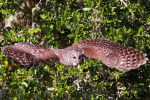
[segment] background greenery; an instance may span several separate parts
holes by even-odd
[[[17,42],[26,42],[35,43],[48,46],[56,48],[64,48],[76,42],[84,39],[95,38],[106,38],[111,40],[117,43],[129,46],[142,51],[148,54],[148,59],[150,56],[150,1],[148,0],[47,0],[0,0],[0,49],[5,46],[13,44]],[[59,100],[63,99],[68,100],[86,100],[90,99],[93,100],[97,99],[106,100],[116,100],[114,99],[123,100],[150,100],[150,66],[149,62],[138,69],[134,70],[124,73],[112,68],[109,68],[103,64],[101,61],[93,59],[87,59],[82,66],[78,67],[67,67],[57,64],[52,64],[35,66],[27,70],[24,68],[19,68],[17,64],[14,63],[0,52],[0,99],[9,100],[42,100],[40,99],[49,100]]]

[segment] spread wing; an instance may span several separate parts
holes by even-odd
[[[31,44],[29,43],[16,43],[15,45],[4,47],[2,50],[3,53],[10,58],[24,66],[31,66],[39,63],[40,61],[45,60],[52,58],[56,58],[58,57],[55,53],[53,48],[48,48],[43,46]]]
[[[137,68],[141,65],[145,64],[148,59],[145,54],[134,49],[130,47],[125,46],[116,44],[113,42],[109,40],[105,39],[87,39],[89,40],[84,40],[74,44],[73,43],[73,47],[77,47],[81,49],[83,54],[88,57],[95,58],[102,60],[103,63],[110,67],[114,67],[122,71],[126,72],[132,69],[136,69]]]

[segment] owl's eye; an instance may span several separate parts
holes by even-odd
[[[75,58],[77,57],[73,56],[74,59],[77,59]]]

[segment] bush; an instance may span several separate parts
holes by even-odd
[[[150,43],[150,36],[149,34],[150,30],[149,26],[150,16],[149,8],[150,2],[142,0],[129,1],[117,0],[93,0],[95,1],[87,0],[51,0],[47,1],[33,0],[12,0],[14,1],[8,0],[1,0],[0,7],[0,17],[1,21],[0,34],[0,48],[9,45],[13,44],[17,42],[27,42],[40,44],[56,48],[64,48],[71,45],[71,44],[84,39],[92,38],[107,38],[117,43],[130,46],[137,49],[137,50],[141,50],[149,55]],[[70,100],[81,99],[100,99],[104,100],[111,99],[109,100],[117,99],[122,100],[137,99],[142,100],[146,99],[150,99],[148,94],[149,94],[150,89],[149,85],[150,81],[150,73],[149,63],[142,66],[138,69],[134,70],[124,73],[119,71],[115,69],[109,68],[103,64],[99,60],[91,59],[86,59],[83,65],[79,67],[68,67],[61,65],[57,64],[51,65],[43,65],[43,64],[33,67],[28,70],[19,67],[9,59],[0,52],[0,98],[5,99],[21,100],[28,99],[46,99],[44,100],[50,99],[55,100],[65,99]],[[17,67],[17,69],[11,72],[10,71]]]

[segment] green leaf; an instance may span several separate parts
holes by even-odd
[[[22,86],[23,85],[26,87],[28,87],[28,84],[26,82],[22,82]]]
[[[74,38],[75,36],[75,34],[70,34],[66,36],[69,38]]]
[[[8,85],[13,85],[11,86],[18,84],[18,82],[12,82]]]

